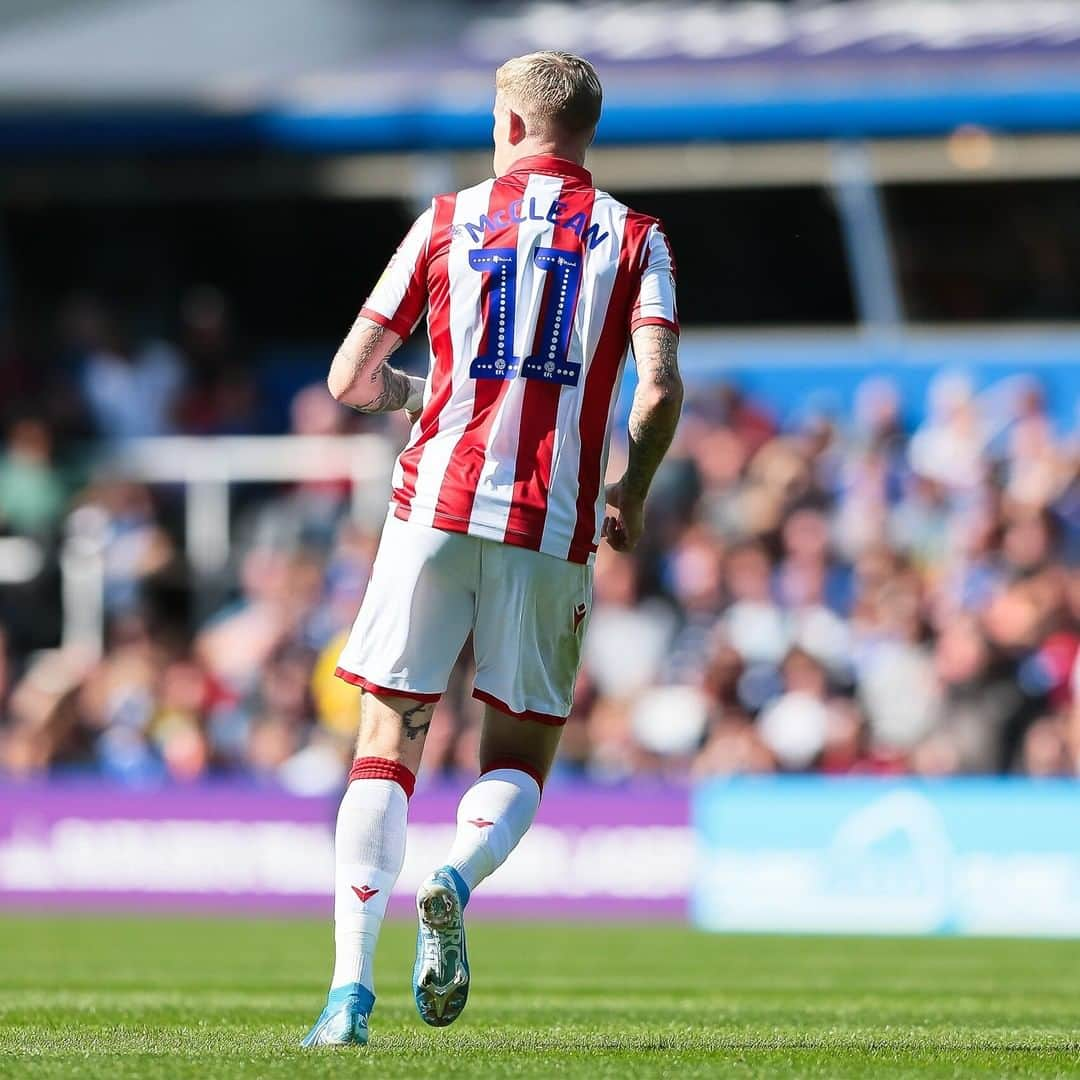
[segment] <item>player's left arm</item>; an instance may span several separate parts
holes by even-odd
[[[401,337],[393,330],[361,314],[356,321],[335,355],[327,380],[330,392],[337,401],[363,413],[380,413],[404,408],[411,414],[419,413],[422,404],[425,380],[389,366],[389,358],[402,342]]]
[[[670,246],[658,220],[651,225],[642,253],[643,263],[637,296],[631,314],[630,331],[638,378],[628,425],[628,463],[622,479],[606,488],[606,502],[616,510],[604,519],[603,535],[614,549],[627,552],[636,546],[644,527],[644,504],[653,478],[674,437],[683,402],[683,386],[678,366],[679,329],[675,293],[675,269]]]
[[[677,362],[678,336],[671,328],[661,325],[643,325],[633,332],[632,341],[638,376],[628,427],[629,442],[627,467],[621,479],[606,489],[606,500],[617,512],[605,518],[603,534],[613,548],[620,551],[629,551],[635,547],[643,531],[645,501],[654,477],[674,437],[683,403],[683,385]]]

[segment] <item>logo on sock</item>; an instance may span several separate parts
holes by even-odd
[[[378,893],[380,890],[371,888],[366,884],[360,887],[351,886],[352,890],[361,902],[365,903]]]
[[[573,614],[573,633],[577,633],[587,613],[587,606],[585,602],[581,602],[575,606]]]
[[[494,825],[493,821],[486,820],[478,817],[478,818],[469,820],[469,824],[473,825],[478,828],[486,828]]]

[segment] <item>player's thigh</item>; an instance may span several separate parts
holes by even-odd
[[[479,569],[479,542],[474,538],[415,525],[388,517],[363,603],[339,661],[338,675],[378,695],[407,697],[422,702],[436,701],[446,687],[449,675],[472,628]]]
[[[527,549],[489,543],[483,548],[474,640],[477,668],[474,696],[502,712],[549,726],[562,725],[571,710],[592,594],[592,567],[562,560]]]

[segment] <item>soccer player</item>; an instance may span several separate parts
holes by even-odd
[[[590,608],[594,554],[602,537],[618,552],[633,549],[642,533],[645,495],[674,434],[682,402],[672,255],[660,224],[595,188],[583,162],[600,118],[602,91],[591,64],[564,52],[541,52],[509,60],[496,72],[494,178],[455,194],[438,195],[410,229],[335,357],[327,382],[336,400],[365,413],[404,409],[413,420],[412,434],[395,467],[392,500],[370,583],[336,674],[363,689],[357,751],[336,826],[335,965],[326,1007],[302,1045],[365,1044],[374,997],[372,966],[379,929],[404,857],[408,806],[432,714],[467,636],[473,634],[476,669],[474,696],[486,707],[479,752],[480,777],[459,802],[456,837],[445,860],[419,887],[414,996],[422,1020],[438,1027],[454,1022],[467,1001],[470,975],[462,916],[472,893],[505,860],[532,823],[571,703]],[[621,480],[604,488],[613,409],[630,343],[639,375],[629,423],[629,459]],[[426,307],[431,350],[428,378],[410,377],[387,363],[395,348],[414,330]]]

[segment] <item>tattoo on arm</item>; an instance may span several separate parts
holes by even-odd
[[[430,727],[434,707],[432,703],[421,703],[404,711],[401,716],[402,729],[407,739],[414,742],[418,737],[427,733]]]
[[[388,363],[384,362],[371,373],[370,380],[373,384],[382,383],[374,398],[362,406],[348,403],[350,408],[362,413],[379,413],[397,410],[403,408],[410,395],[412,386],[409,377],[405,373],[391,367]]]
[[[402,342],[400,338],[388,329],[360,316],[335,357],[330,378],[332,386],[336,382],[340,388],[334,392],[340,402],[360,413],[381,413],[402,408],[408,400],[413,387],[412,381],[408,375],[390,366],[389,358]],[[361,387],[366,385],[372,395],[365,400]]]
[[[632,336],[639,377],[629,421],[629,453],[624,483],[634,491],[644,496],[674,436],[682,404],[682,385],[677,362],[678,335],[666,327],[650,325],[640,328]]]

